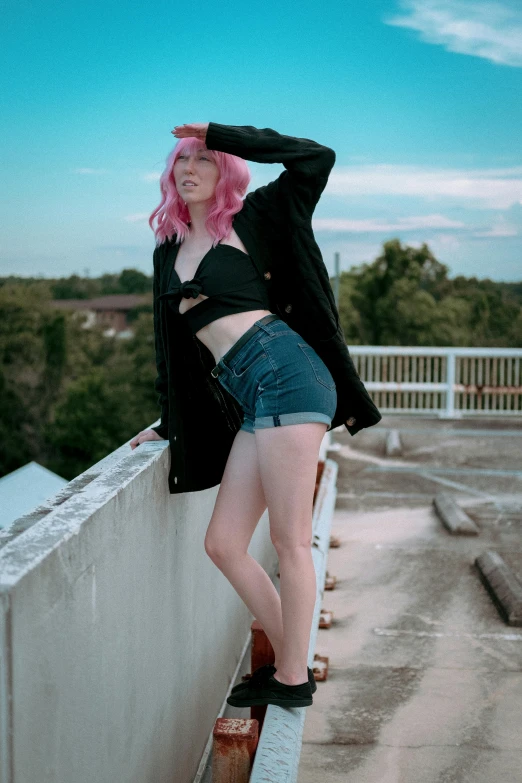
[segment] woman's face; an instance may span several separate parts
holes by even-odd
[[[203,202],[213,198],[219,175],[218,167],[208,150],[202,148],[194,153],[190,153],[186,150],[180,153],[174,164],[174,176],[176,188],[183,199],[187,204]],[[187,180],[195,183],[188,185]]]

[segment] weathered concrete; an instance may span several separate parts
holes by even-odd
[[[327,593],[323,604],[335,613],[330,630],[319,630],[316,652],[329,657],[329,680],[319,684],[312,707],[307,708],[298,783],[483,783],[496,779],[512,783],[522,780],[522,631],[505,626],[480,579],[473,561],[488,548],[498,551],[518,576],[522,573],[522,421],[509,420],[503,430],[501,421],[442,422],[389,416],[380,425],[353,438],[336,432],[334,438],[343,445],[329,456],[339,462],[338,499],[331,532],[341,537],[341,547],[329,551],[328,571],[337,577],[336,589]],[[441,488],[450,490],[482,530],[479,537],[450,537],[441,525],[432,506],[433,495]],[[398,428],[403,446],[403,459],[383,458],[386,428]],[[488,470],[486,478],[473,470]]]
[[[487,551],[475,560],[481,579],[497,607],[502,617],[508,625],[522,627],[522,585],[498,552]]]
[[[385,454],[389,457],[396,456],[400,456],[402,453],[402,446],[400,438],[399,431],[395,429],[392,429],[387,432]]]
[[[105,472],[116,466],[122,460],[129,456],[130,448],[129,444],[125,443],[66,484],[62,489],[24,515],[20,517],[6,528],[0,528],[0,549],[50,514],[54,510],[75,495],[82,492],[93,480],[97,479]],[[153,448],[164,448],[163,442],[155,441],[148,443],[146,448],[151,448],[151,443],[155,444]],[[158,424],[159,420],[150,425]]]
[[[478,526],[456,502],[448,492],[438,492],[435,496],[433,501],[435,509],[444,525],[452,534],[463,535],[478,535],[479,531]]]
[[[0,548],[0,783],[164,783],[192,781],[250,628],[250,615],[244,603],[204,551],[204,540],[218,488],[172,496],[168,493],[169,448],[165,441],[152,441],[109,461],[88,481],[78,481],[61,503],[50,503],[47,512]],[[264,514],[249,548],[253,556],[272,574],[277,560]]]

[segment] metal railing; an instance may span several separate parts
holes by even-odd
[[[359,345],[348,346],[358,372],[379,410],[384,413],[407,413],[436,414],[442,418],[456,418],[479,415],[520,415],[522,408],[522,349],[512,348],[485,348]]]

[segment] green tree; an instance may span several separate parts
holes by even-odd
[[[66,278],[62,278],[53,282],[52,287],[52,294],[54,299],[89,299],[97,295],[98,286],[96,281],[86,278],[82,278],[75,274]]]
[[[114,349],[102,365],[92,366],[67,386],[61,402],[56,406],[55,414],[46,431],[46,438],[52,450],[49,467],[65,477],[71,479],[114,450],[131,437],[158,419],[159,411],[154,383],[156,375],[152,314],[142,313],[133,326],[134,336],[128,340],[112,340]]]
[[[98,368],[68,385],[64,400],[57,406],[53,422],[48,425],[46,434],[49,445],[60,455],[54,457],[53,466],[66,478],[71,479],[91,465],[107,455],[125,440],[126,424],[128,409],[125,403],[125,398],[130,392],[130,385],[125,389],[112,383],[108,371],[102,368]],[[121,392],[128,392],[123,397]]]
[[[119,281],[120,289],[122,293],[136,294],[147,293],[152,290],[152,279],[148,276],[136,269],[124,269],[120,275]]]
[[[24,455],[24,461],[38,458],[38,435],[42,410],[41,399],[41,379],[46,367],[46,351],[41,327],[51,292],[45,284],[36,284],[30,287],[7,283],[0,290],[0,366],[2,370],[2,405],[0,409],[1,429],[8,441],[19,440],[19,447],[12,448],[3,461],[4,471],[13,465],[12,454]],[[4,450],[7,441],[2,440]]]
[[[427,334],[426,321],[433,312],[434,297],[430,291],[436,290],[447,276],[448,268],[434,257],[427,245],[423,244],[420,248],[403,247],[398,239],[393,239],[384,243],[383,252],[373,263],[364,265],[356,270],[357,274],[352,300],[360,315],[361,342],[379,345],[384,344],[404,344],[404,340],[410,339],[413,328],[417,323],[423,335]],[[403,302],[402,297],[411,297],[414,293],[415,302],[411,303]],[[407,335],[400,336],[401,323],[407,330]],[[402,315],[397,310],[397,303],[402,301]]]
[[[25,403],[23,397],[16,393],[15,389],[9,386],[3,371],[0,366],[0,441],[2,445],[0,452],[0,476],[7,474],[30,461],[33,457],[30,440],[24,428],[24,424],[30,414],[30,409]]]
[[[40,398],[46,407],[58,395],[62,381],[66,364],[66,314],[62,311],[49,310],[43,315],[40,331],[43,341],[45,365],[41,378],[40,389]]]

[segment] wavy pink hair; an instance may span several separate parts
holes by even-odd
[[[160,178],[161,201],[150,216],[148,222],[155,235],[157,247],[176,233],[176,243],[180,243],[189,232],[190,213],[176,187],[173,172],[174,163],[181,152],[194,152],[202,148],[206,149],[217,165],[220,174],[215,189],[214,199],[208,213],[205,225],[214,240],[213,246],[230,233],[233,215],[239,212],[251,178],[251,174],[245,161],[241,158],[231,154],[208,149],[205,144],[195,137],[181,138],[166,159],[166,166]],[[153,222],[157,217],[157,225],[154,229]]]

